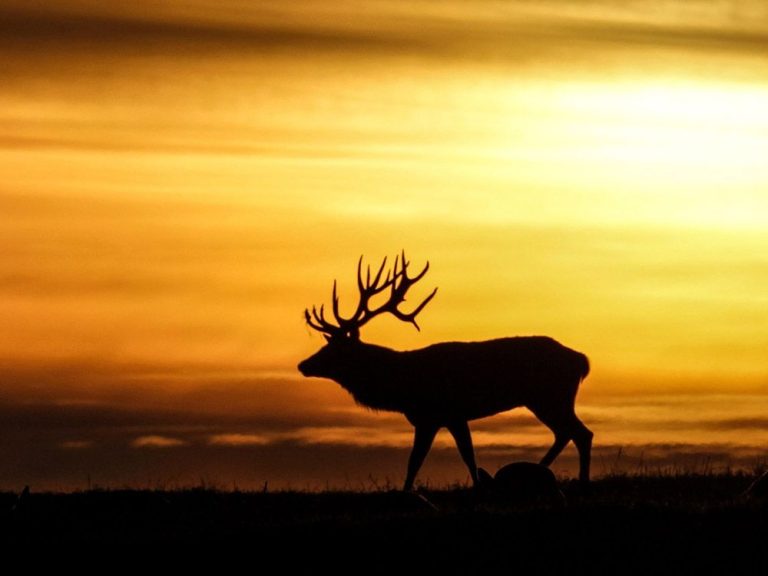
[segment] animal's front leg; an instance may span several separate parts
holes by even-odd
[[[420,424],[414,424],[415,430],[413,447],[409,458],[407,474],[404,486],[404,491],[412,491],[414,480],[428,452],[439,429],[440,426]]]
[[[478,476],[470,430],[467,421],[452,422],[448,427],[449,432],[451,433],[455,441],[460,454],[463,460],[468,468],[474,485],[478,485]]]

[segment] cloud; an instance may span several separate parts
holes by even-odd
[[[170,448],[184,446],[188,443],[177,438],[155,435],[150,435],[148,436],[142,436],[135,439],[131,442],[131,446],[138,448]]]
[[[720,431],[757,430],[768,430],[768,417],[744,417],[742,418],[728,418],[713,420],[706,420],[701,423],[702,428],[711,430]]]
[[[245,21],[217,22],[213,20],[190,20],[182,18],[143,18],[139,15],[54,13],[29,13],[22,10],[0,10],[4,17],[0,22],[0,30],[10,32],[3,35],[5,43],[28,44],[34,40],[28,47],[35,50],[47,49],[54,43],[76,49],[85,48],[94,43],[126,51],[152,53],[175,46],[183,49],[186,54],[208,53],[212,50],[267,51],[314,52],[318,50],[374,50],[401,45],[402,41],[383,34],[373,34],[338,27],[330,30],[287,23],[267,22],[256,19]]]
[[[396,447],[408,446],[412,439],[413,432],[401,426],[394,429],[390,427],[382,428],[377,428],[370,426],[327,426],[323,427],[310,427],[302,428],[290,434],[287,438],[301,443],[313,445],[320,444],[340,446],[380,446]]]
[[[61,448],[68,450],[76,450],[85,449],[90,447],[94,445],[93,441],[85,440],[68,440],[61,443]]]
[[[636,22],[615,22],[596,20],[584,20],[582,21],[563,21],[553,27],[551,31],[544,32],[544,36],[580,39],[586,43],[615,45],[678,48],[686,50],[707,49],[718,49],[726,51],[758,51],[768,46],[768,34],[764,31],[755,31],[729,27],[727,22],[723,21],[720,27],[688,25],[684,24],[659,24]]]
[[[6,29],[5,42],[19,42],[31,49],[40,49],[50,44],[89,47],[96,43],[126,50],[152,53],[175,45],[188,54],[208,53],[212,50],[278,52],[289,54],[326,52],[400,54],[419,54],[430,57],[501,59],[524,56],[539,58],[602,45],[697,50],[716,50],[758,53],[768,47],[768,30],[753,27],[755,19],[734,19],[727,13],[690,11],[675,17],[663,9],[638,12],[608,3],[585,11],[572,2],[549,2],[534,10],[525,5],[501,10],[492,3],[476,2],[455,3],[437,10],[426,5],[404,7],[398,1],[364,7],[349,2],[331,11],[320,11],[305,3],[298,7],[280,7],[270,11],[253,10],[243,14],[241,9],[229,13],[220,3],[202,4],[196,14],[172,11],[138,13],[125,7],[118,10],[103,9],[75,10],[63,3],[58,10],[30,10],[20,5],[5,9],[1,26]],[[237,13],[240,17],[226,16]]]
[[[216,434],[211,436],[208,442],[212,445],[225,446],[257,446],[271,443],[273,440],[266,436],[267,435],[235,433],[225,433],[223,434]]]

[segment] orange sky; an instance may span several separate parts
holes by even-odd
[[[332,278],[339,278],[343,304],[354,300],[354,266],[360,253],[377,260],[406,247],[416,267],[429,258],[432,266],[419,295],[439,285],[438,295],[421,316],[422,333],[387,319],[366,326],[363,339],[405,350],[448,339],[481,339],[520,334],[547,334],[591,356],[593,372],[581,391],[579,412],[596,433],[597,451],[653,454],[662,463],[691,452],[742,463],[761,456],[768,437],[765,406],[768,402],[768,238],[768,11],[759,0],[736,2],[545,2],[321,2],[109,2],[60,0],[38,5],[13,0],[0,7],[0,318],[0,408],[5,416],[0,453],[15,466],[0,472],[0,488],[31,482],[52,487],[82,487],[86,474],[103,483],[194,482],[203,459],[210,479],[253,486],[265,480],[302,487],[388,474],[398,485],[410,432],[401,417],[364,412],[334,383],[300,379],[294,365],[322,344],[302,323],[303,307],[328,301]],[[517,412],[476,425],[480,462],[502,464],[523,447],[535,455],[548,441],[548,432]],[[424,469],[433,478],[463,478],[458,458],[447,450]],[[323,459],[318,469],[299,466],[309,453]],[[378,461],[378,449],[398,452]]]

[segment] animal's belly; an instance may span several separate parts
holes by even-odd
[[[473,405],[465,405],[456,411],[457,415],[467,420],[474,420],[487,417],[513,409],[525,405],[519,401],[508,400],[503,402],[498,402],[493,404]]]
[[[449,389],[424,399],[413,406],[411,412],[429,418],[442,422],[460,420],[475,420],[510,410],[525,405],[525,395],[519,390],[514,390],[484,386],[462,389]]]

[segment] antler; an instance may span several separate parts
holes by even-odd
[[[339,300],[336,281],[334,281],[332,296],[332,311],[338,326],[326,320],[323,305],[318,311],[315,307],[305,310],[305,318],[308,325],[314,329],[329,335],[347,335],[357,338],[361,327],[373,318],[387,311],[402,321],[411,323],[420,330],[415,318],[437,293],[437,287],[410,313],[404,312],[397,307],[404,302],[408,289],[423,277],[429,269],[429,261],[420,273],[413,277],[407,275],[409,263],[403,250],[400,255],[396,256],[393,269],[384,275],[387,261],[385,257],[376,273],[372,275],[370,264],[367,267],[364,279],[362,269],[362,255],[358,261],[357,276],[357,284],[360,295],[358,305],[353,315],[348,318],[342,317],[339,310]],[[370,299],[390,288],[389,300],[377,307],[370,309]]]

